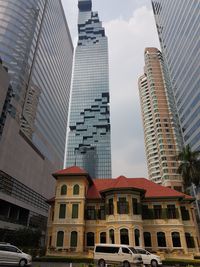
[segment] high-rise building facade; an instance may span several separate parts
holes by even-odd
[[[153,9],[162,50],[163,56],[169,70],[172,86],[177,108],[184,141],[185,145],[189,144],[193,150],[200,150],[200,70],[199,72],[200,66],[200,17],[200,0],[152,0]]]
[[[176,158],[177,155],[182,146],[182,140],[179,126],[177,123],[177,115],[174,106],[174,100],[171,94],[171,85],[167,70],[164,64],[161,52],[156,48],[145,48],[145,63],[144,74],[139,79],[139,88],[141,104],[142,115],[144,128],[145,146],[147,159],[149,178],[154,182],[180,190],[182,190],[182,178],[177,172],[178,164]]]
[[[92,11],[92,0],[79,0],[78,5],[79,9],[78,30],[79,37],[77,47],[75,53],[71,105],[68,139],[66,153],[66,166],[71,166],[76,165],[82,167],[88,171],[93,178],[98,177],[102,178],[111,177],[111,155],[110,132],[109,88],[108,50],[108,43],[104,28],[103,28],[97,12]]]
[[[6,119],[0,142],[0,228],[16,228],[19,224],[32,227],[45,226],[48,210],[48,206],[45,200],[53,194],[55,189],[55,183],[50,174],[57,169],[63,166],[68,112],[73,56],[73,47],[62,5],[60,0],[15,0],[0,0],[0,56],[9,73],[14,96],[11,101],[9,108],[9,114]]]

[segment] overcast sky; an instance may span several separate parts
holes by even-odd
[[[148,177],[146,159],[144,147],[144,139],[142,121],[138,89],[138,77],[143,74],[144,60],[144,48],[153,46],[159,48],[159,44],[155,24],[150,0],[93,0],[93,11],[98,11],[100,19],[102,20],[108,37],[109,45],[110,77],[111,109],[111,129],[112,151],[112,168],[113,178],[123,174],[128,177]],[[78,0],[62,0],[66,16],[74,44],[76,47],[77,33],[77,15],[78,11],[77,4]]]

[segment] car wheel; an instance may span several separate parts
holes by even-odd
[[[158,267],[158,262],[156,260],[152,260],[151,263],[151,267]]]
[[[105,265],[106,265],[104,260],[102,259],[101,258],[98,262],[98,266],[101,267],[105,267]]]
[[[126,262],[123,262],[123,267],[130,267],[130,263],[128,261],[124,261]]]
[[[27,260],[24,259],[20,260],[19,265],[21,267],[27,266],[26,265],[26,261]]]

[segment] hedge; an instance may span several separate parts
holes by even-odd
[[[93,259],[77,257],[68,257],[52,256],[43,256],[45,257],[35,258],[34,257],[33,261],[38,262],[56,262],[73,263],[87,263],[91,264],[93,263]]]
[[[77,257],[69,257],[51,256],[43,256],[45,257],[35,258],[34,257],[33,261],[38,262],[55,262],[60,263],[58,262],[67,263],[82,263],[93,264],[93,259]],[[200,267],[200,260],[195,260],[177,259],[167,259],[162,261],[164,267],[165,266],[181,266],[179,267],[191,266]]]
[[[196,266],[200,267],[200,260],[196,260],[184,259],[174,259],[170,258],[172,259],[167,259],[162,261],[163,265],[170,266],[177,266],[184,267],[189,265],[190,266]]]

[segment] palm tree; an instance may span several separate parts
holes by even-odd
[[[178,168],[178,173],[180,173],[182,175],[185,188],[186,188],[194,184],[199,187],[200,183],[200,151],[191,151],[191,149],[189,145],[186,146],[186,148],[185,146],[181,152],[180,151],[177,157],[178,161],[180,161],[180,164]]]

